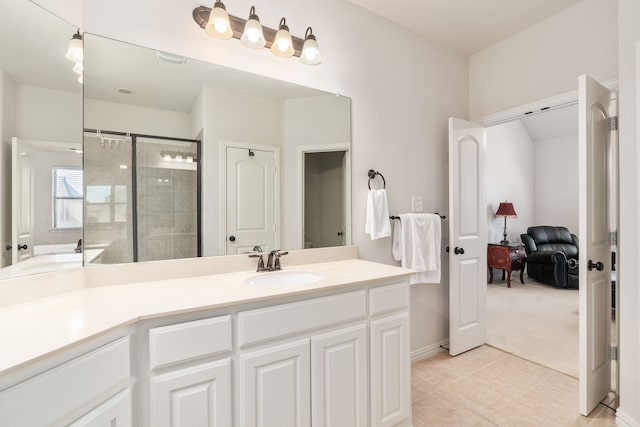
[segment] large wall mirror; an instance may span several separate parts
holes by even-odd
[[[351,190],[350,177],[351,131],[349,98],[96,36],[84,34],[84,72],[64,57],[75,28],[29,1],[0,3],[0,244],[0,279],[92,264],[106,264],[243,253],[257,250],[298,249],[351,244]]]
[[[65,58],[69,40],[76,31],[74,27],[28,1],[2,1],[0,7],[0,279],[62,268],[80,267],[83,261],[78,244],[82,236],[82,156],[81,85],[78,74],[72,70],[73,64]]]
[[[84,245],[85,265],[130,262],[245,253],[259,250],[312,248],[350,244],[350,100],[345,97],[85,33],[84,86],[84,171],[85,191]]]

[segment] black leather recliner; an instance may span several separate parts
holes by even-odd
[[[521,238],[524,245],[527,258],[527,272],[528,276],[540,282],[564,288],[578,288],[578,238],[565,227],[553,226],[535,226],[527,228],[527,234],[521,234]],[[575,260],[575,266],[568,261]]]

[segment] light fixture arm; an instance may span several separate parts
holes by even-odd
[[[193,19],[200,27],[204,29],[208,21],[211,8],[204,6],[199,6],[194,9],[192,13]],[[229,14],[229,18],[231,25],[231,29],[233,33],[233,38],[240,40],[243,33],[246,21],[245,19],[235,16]],[[269,27],[263,26],[263,30],[266,41],[265,47],[270,49],[275,38],[277,31]],[[293,56],[300,57],[304,43],[304,40],[298,37],[291,35],[294,51]],[[284,17],[280,21],[280,26],[284,25],[286,28],[286,21]],[[249,14],[255,14],[255,8],[253,6]]]

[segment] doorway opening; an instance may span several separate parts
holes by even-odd
[[[298,148],[299,202],[300,246],[306,249],[315,248],[350,245],[351,228],[350,221],[350,153],[348,144],[328,144],[313,146],[302,146]]]

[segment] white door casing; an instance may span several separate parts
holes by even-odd
[[[579,79],[579,288],[579,308],[580,312],[579,329],[579,343],[580,412],[585,415],[592,411],[611,389],[610,333],[611,277],[610,269],[611,249],[608,237],[609,225],[608,212],[608,160],[607,156],[611,132],[609,127],[611,91],[586,75],[581,75]],[[589,264],[596,264],[598,268],[589,268]]]
[[[486,206],[484,186],[484,159],[486,148],[486,135],[484,127],[478,124],[455,118],[449,118],[449,251],[450,355],[456,355],[484,344],[486,337],[487,320],[486,313],[486,275],[487,269],[486,255],[487,241]]]
[[[34,227],[34,181],[33,158],[33,148],[30,143],[13,136],[12,141],[12,264],[14,265],[33,256],[34,237],[33,233]]]
[[[238,254],[252,251],[255,246],[260,246],[264,252],[279,248],[279,192],[278,163],[279,149],[275,147],[249,144],[223,142],[223,186],[222,190],[223,209],[222,234],[226,241],[224,254]]]

